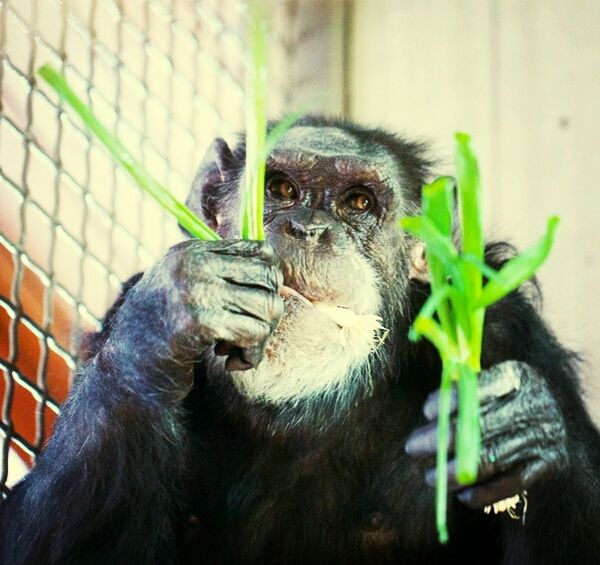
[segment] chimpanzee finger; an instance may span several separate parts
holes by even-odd
[[[212,253],[222,255],[229,255],[237,257],[256,257],[265,262],[271,264],[275,264],[275,254],[272,246],[268,243],[263,241],[245,240],[222,240],[213,242],[205,242],[206,250]]]
[[[225,368],[230,371],[239,371],[251,369],[254,365],[252,363],[244,358],[244,354],[242,349],[237,347],[233,347],[230,353],[225,362]]]
[[[249,369],[258,365],[263,358],[266,342],[273,328],[271,321],[264,321],[251,316],[235,314],[224,314],[222,318],[222,326],[218,331],[220,339],[216,348],[219,354],[227,354],[225,368],[231,371]]]
[[[168,250],[167,254],[192,253],[210,254],[224,256],[234,256],[240,258],[248,258],[255,257],[267,263],[272,264],[276,264],[276,259],[274,251],[271,245],[265,241],[245,240],[225,240],[205,241],[193,238],[177,243]]]
[[[434,456],[437,451],[437,420],[414,430],[408,438],[405,444],[405,451],[413,457],[420,458],[425,458]],[[449,440],[448,453],[453,455],[455,443],[455,428],[456,430],[455,420],[450,421],[449,434]]]
[[[484,482],[509,471],[526,461],[531,460],[542,451],[535,434],[530,431],[516,435],[508,434],[491,442],[482,444],[480,454],[480,461],[476,480],[477,484]],[[456,477],[456,469],[457,463],[455,458],[448,463],[448,487],[450,491],[460,490],[464,485],[459,484]],[[436,471],[434,467],[426,472],[425,477],[426,483],[431,486],[435,485]]]
[[[258,346],[255,348],[248,348],[242,349],[224,341],[220,341],[215,346],[214,351],[217,356],[227,356],[225,367],[229,370],[243,370],[258,365],[264,354],[264,346]]]
[[[238,260],[234,260],[237,264],[227,271],[223,270],[220,274],[221,278],[230,283],[234,284],[261,287],[279,293],[283,285],[283,275],[281,271],[278,267],[266,264],[256,260],[245,260],[242,264]]]
[[[433,456],[437,450],[437,433],[438,421],[434,420],[414,431],[407,440],[405,446],[406,451],[412,456],[422,458]],[[481,414],[480,419],[482,437],[486,438],[488,434],[494,435],[505,430],[508,431],[514,426],[514,415],[509,404],[506,408],[500,407],[497,411]],[[449,453],[453,453],[454,449],[455,432],[456,424],[456,416],[451,418],[449,429]],[[425,410],[434,411],[429,399],[425,406]],[[456,408],[456,395],[454,389],[452,401],[453,405],[452,410]],[[436,402],[438,398],[432,398],[431,403]],[[437,392],[432,395],[438,396]],[[435,410],[437,417],[437,407]]]
[[[519,389],[523,380],[523,372],[529,369],[522,363],[512,361],[508,361],[494,366],[481,372],[478,382],[478,394],[480,406],[483,406],[490,402],[506,396]],[[439,411],[439,389],[430,394],[427,399],[424,406],[423,411],[428,420],[432,420],[438,417]],[[453,388],[451,402],[451,413],[456,410],[458,403],[458,398],[456,388]]]
[[[499,501],[511,497],[520,492],[525,488],[522,483],[521,479],[517,473],[506,475],[483,484],[466,488],[458,492],[457,497],[462,503],[471,508],[476,509],[480,509]]]
[[[512,473],[493,480],[487,483],[466,488],[458,493],[457,497],[462,503],[471,508],[476,509],[480,509],[499,501],[513,496],[527,489],[546,473],[547,467],[542,460],[534,460],[526,463]]]
[[[253,367],[258,366],[264,355],[266,343],[262,342],[250,347],[244,348],[240,351],[240,357],[243,362]]]
[[[480,462],[478,470],[477,482],[486,481],[497,475],[508,471],[515,466],[530,458],[534,458],[542,448],[535,434],[530,431],[525,431],[517,434],[507,434],[491,442],[482,444],[480,454]]]
[[[423,412],[426,418],[431,421],[437,418],[439,413],[439,402],[440,390],[438,389],[429,394],[423,408]],[[456,411],[458,404],[458,396],[456,387],[454,385],[451,393],[450,410],[451,415]]]
[[[455,459],[454,460],[449,461],[447,466],[448,480],[448,488],[449,492],[453,492],[459,490],[465,486],[458,483],[456,477],[456,467],[457,463]],[[429,468],[425,473],[425,483],[431,487],[435,487],[437,475],[436,468]]]
[[[240,259],[239,257],[225,256],[220,256],[203,261],[201,266],[204,276],[213,276],[218,277],[230,283],[238,285],[264,288],[278,293],[283,284],[283,276],[279,268],[253,257]]]
[[[284,311],[284,303],[282,298],[275,292],[266,292],[262,289],[239,287],[231,285],[228,282],[223,307],[225,310],[235,314],[252,317],[268,323],[273,330],[283,315]]]
[[[258,346],[256,345],[265,343],[272,331],[272,327],[267,322],[254,317],[236,314],[222,310],[218,312],[205,313],[203,320],[203,327],[206,334],[201,337],[209,343],[223,341],[243,349]]]

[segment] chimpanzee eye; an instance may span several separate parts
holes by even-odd
[[[353,191],[347,196],[345,201],[348,206],[354,210],[361,212],[366,212],[372,209],[375,204],[375,199],[373,195],[369,192],[364,190],[358,191]]]
[[[281,177],[276,177],[268,181],[267,185],[267,189],[271,194],[277,198],[288,200],[295,200],[298,196],[298,192],[295,186],[287,178]]]

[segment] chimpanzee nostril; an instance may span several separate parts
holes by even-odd
[[[323,234],[328,230],[329,226],[325,224],[320,224],[312,223],[308,224],[290,219],[289,224],[289,234],[296,238],[296,239],[310,241],[318,241]]]

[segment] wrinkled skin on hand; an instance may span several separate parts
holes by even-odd
[[[262,358],[266,342],[283,314],[283,301],[279,295],[283,282],[281,271],[276,265],[272,248],[265,243],[250,241],[209,241],[189,240],[173,246],[137,283],[116,316],[111,328],[110,337],[101,355],[130,357],[137,351],[134,367],[163,379],[159,384],[161,389],[176,388],[177,397],[187,392],[192,383],[192,369],[194,361],[209,347],[215,345],[216,354],[227,355],[226,369],[241,370],[256,366]]]
[[[481,453],[477,479],[474,484],[467,487],[456,482],[456,459],[449,461],[449,490],[457,493],[458,499],[469,507],[480,508],[516,494],[526,489],[543,476],[567,467],[568,459],[566,444],[567,439],[565,425],[557,403],[544,379],[525,363],[508,361],[481,372],[479,380],[480,419],[481,433]],[[406,444],[406,451],[415,458],[430,458],[435,456],[437,448],[437,424],[439,391],[435,391],[427,399],[423,411],[430,423],[413,431]],[[454,389],[452,400],[450,454],[454,454],[454,443],[456,424],[457,395]],[[435,469],[430,467],[425,476],[426,482],[431,486],[435,486]]]

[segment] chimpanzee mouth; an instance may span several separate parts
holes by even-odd
[[[378,289],[374,272],[364,260],[353,260],[350,266],[344,265],[335,260],[321,259],[317,257],[300,257],[297,265],[285,259],[280,261],[280,266],[283,276],[283,286],[280,293],[292,311],[296,307],[319,306],[323,305],[335,308],[346,308],[360,315],[376,313],[378,305]]]
[[[347,286],[345,279],[347,272],[340,267],[335,261],[317,256],[302,254],[297,257],[295,261],[286,258],[280,259],[279,265],[283,275],[283,285],[281,297],[312,304],[323,303],[342,306],[345,296],[344,290]]]

